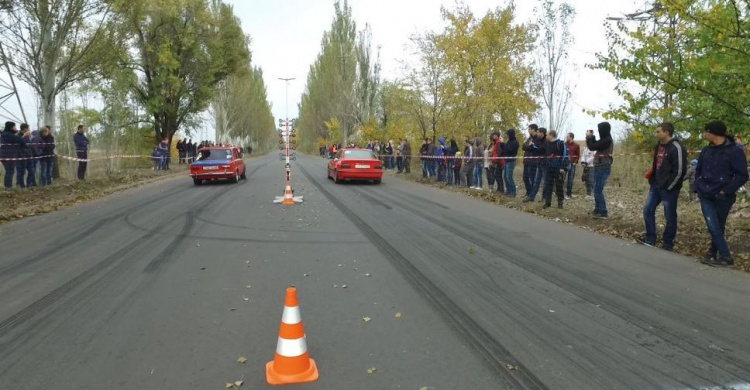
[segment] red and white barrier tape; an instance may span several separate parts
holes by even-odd
[[[83,159],[75,157],[64,156],[58,155],[49,155],[45,156],[28,157],[20,158],[0,158],[0,161],[22,161],[37,160],[47,158],[51,158],[55,157],[71,161],[80,162],[87,162],[105,160],[120,158],[137,158],[148,157],[141,155],[116,155],[100,157]],[[154,157],[150,157],[153,159],[158,159]]]

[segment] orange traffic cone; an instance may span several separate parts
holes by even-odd
[[[274,360],[266,364],[267,382],[272,385],[292,384],[316,381],[319,375],[315,362],[310,358],[307,350],[306,339],[298,305],[296,287],[288,287],[286,295],[285,306],[283,312],[276,352]]]
[[[291,188],[291,186],[289,182],[288,181],[285,190],[283,201],[280,203],[283,205],[294,205],[295,203],[293,192]]]

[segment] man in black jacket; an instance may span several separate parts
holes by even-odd
[[[504,180],[506,192],[506,195],[510,197],[516,197],[516,186],[514,178],[514,172],[517,160],[517,156],[519,147],[519,143],[516,138],[516,134],[514,128],[507,131],[508,140],[505,146],[503,156],[505,156]]]
[[[654,246],[657,239],[655,213],[659,205],[663,203],[666,225],[662,238],[664,250],[672,251],[677,231],[677,204],[683,180],[687,172],[687,149],[674,136],[675,127],[672,123],[666,122],[659,125],[656,129],[656,136],[658,140],[654,153],[652,167],[647,176],[650,184],[650,191],[643,209],[643,213],[646,229],[646,236],[635,241],[647,246]]]
[[[566,146],[564,141],[558,139],[556,131],[550,130],[546,140],[547,142],[545,146],[546,166],[545,180],[542,197],[544,201],[544,208],[551,208],[551,202],[553,187],[557,196],[558,208],[563,209],[564,194],[563,185],[565,174],[569,164],[569,160]]]
[[[611,125],[607,122],[602,122],[598,124],[599,140],[597,140],[593,134],[587,134],[587,146],[590,150],[595,152],[593,164],[594,168],[594,189],[595,210],[589,214],[596,219],[608,219],[608,211],[605,197],[603,191],[607,181],[611,173],[611,167],[613,163],[613,151],[614,146],[613,139],[611,135]]]
[[[536,176],[538,164],[535,158],[534,146],[534,142],[538,128],[538,124],[530,124],[528,128],[529,136],[522,146],[524,152],[523,167],[523,180],[526,193],[525,199],[532,193],[533,183]]]
[[[5,122],[5,126],[3,131],[0,135],[0,160],[5,168],[4,185],[6,190],[11,190],[12,188],[13,177],[16,173],[16,165],[25,161],[19,161],[15,160],[19,157],[20,148],[25,146],[28,142],[28,141],[17,135],[18,129],[15,122]]]

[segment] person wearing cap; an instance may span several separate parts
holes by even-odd
[[[505,185],[506,195],[510,197],[516,197],[516,185],[513,177],[516,164],[519,147],[519,143],[516,137],[515,129],[509,129],[506,134],[508,138],[506,144],[505,142],[503,153],[505,165],[503,171],[503,181]]]
[[[687,173],[687,151],[683,144],[674,137],[675,127],[671,122],[664,122],[656,128],[655,134],[658,141],[653,154],[652,168],[647,175],[650,186],[650,190],[643,209],[643,213],[646,233],[644,238],[637,238],[636,241],[651,248],[655,245],[657,237],[655,214],[659,205],[663,204],[666,224],[662,238],[662,250],[673,251],[678,224],[677,204],[682,187],[682,183]]]
[[[611,125],[607,122],[602,122],[597,125],[599,134],[599,139],[598,141],[592,133],[587,133],[587,147],[591,150],[596,152],[594,156],[593,164],[594,170],[594,189],[595,210],[589,214],[595,219],[608,219],[608,211],[605,197],[603,191],[607,181],[611,173],[611,167],[613,163],[613,157],[614,143],[611,134]]]
[[[733,137],[727,134],[727,126],[721,121],[712,121],[706,125],[704,135],[710,145],[703,148],[700,154],[696,168],[696,178],[695,187],[699,197],[704,218],[711,237],[711,245],[702,262],[710,266],[723,267],[730,267],[734,264],[725,235],[725,226],[730,211],[736,200],[736,193],[748,180],[747,158],[744,152],[737,146]]]
[[[15,161],[19,157],[20,149],[29,142],[16,134],[19,132],[16,123],[10,121],[5,123],[4,129],[0,137],[0,160],[1,160],[5,170],[4,181],[4,186],[6,190],[12,189],[13,182],[13,178],[16,173],[16,166],[24,161]]]

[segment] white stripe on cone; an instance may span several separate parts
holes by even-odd
[[[283,311],[282,320],[283,324],[293,325],[297,324],[301,322],[301,318],[300,311],[298,306],[292,307],[285,306]]]
[[[307,352],[306,339],[305,335],[301,338],[297,339],[284,339],[279,336],[278,340],[276,353],[284,357],[297,357],[302,355]]]

